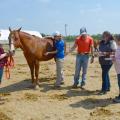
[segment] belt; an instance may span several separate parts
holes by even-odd
[[[91,53],[79,53],[77,54],[84,55],[89,55]]]

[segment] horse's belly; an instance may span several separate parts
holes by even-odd
[[[42,49],[44,50],[41,49],[38,49],[35,53],[34,55],[36,56],[34,57],[40,61],[47,61],[55,57],[55,55],[49,55],[45,56],[44,54],[46,53],[46,50]],[[53,51],[53,50],[52,49],[52,51]]]
[[[50,55],[46,56],[39,56],[35,58],[38,59],[40,61],[47,61],[54,58],[56,56],[54,55]]]

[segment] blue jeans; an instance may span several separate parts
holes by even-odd
[[[2,82],[3,70],[3,68],[0,68],[0,84]]]
[[[80,72],[82,68],[82,82],[85,82],[86,78],[87,71],[89,58],[89,55],[83,55],[77,54],[76,59],[76,65],[75,70],[74,81],[74,85],[78,85],[79,84]]]
[[[120,90],[120,74],[117,75],[118,81],[118,85]]]
[[[110,67],[111,69],[112,65],[101,65],[102,71],[102,91],[109,91],[110,89],[110,81],[109,75]]]

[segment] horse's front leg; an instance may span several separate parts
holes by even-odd
[[[34,76],[34,63],[31,63],[29,67],[30,67],[31,75],[32,80],[32,84],[34,84],[35,81]]]
[[[35,62],[35,78],[36,76],[35,83],[36,85],[40,86],[38,77],[39,75],[39,61],[37,59]]]
[[[35,88],[36,86],[34,77],[34,73],[35,69],[34,62],[28,62],[29,67],[30,69],[32,82],[32,86],[29,87],[31,88]]]
[[[34,88],[34,68],[35,68],[34,64],[34,60],[30,58],[33,58],[24,53],[24,55],[26,59],[30,69],[32,81],[32,85]]]

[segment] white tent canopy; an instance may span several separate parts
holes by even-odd
[[[0,30],[0,41],[3,43],[8,43],[8,37],[10,32],[8,31],[10,30]],[[38,37],[42,38],[41,34],[37,31],[33,31],[25,30],[21,30],[24,32],[28,33],[32,35],[38,36]]]

